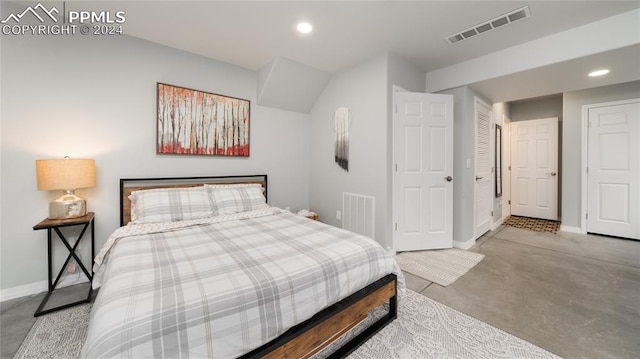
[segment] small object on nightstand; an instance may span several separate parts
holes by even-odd
[[[48,245],[48,291],[41,303],[34,314],[36,317],[47,313],[66,308],[83,303],[87,303],[91,301],[92,288],[91,284],[93,277],[93,273],[88,270],[76,254],[76,251],[87,229],[90,227],[91,243],[91,258],[93,261],[94,255],[94,212],[88,212],[85,216],[68,219],[45,219],[33,227],[34,230],[47,229]],[[71,258],[74,258],[77,264],[85,275],[89,280],[89,288],[88,295],[81,300],[51,308],[44,308],[56,288]],[[66,247],[69,253],[55,280],[52,279],[52,244],[53,240],[52,231],[55,231],[57,235]],[[72,247],[61,231],[60,228],[70,226],[83,226],[78,238]]]
[[[307,210],[304,209],[297,212],[297,215],[303,216],[310,219],[314,220],[318,220],[318,214],[314,212]]]

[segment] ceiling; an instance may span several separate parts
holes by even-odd
[[[469,85],[475,90],[487,96],[494,102],[505,102],[560,93],[633,81],[640,80],[640,44],[629,46],[588,56],[560,62],[508,75],[477,82]],[[606,76],[594,78],[586,76],[591,70],[605,68],[616,69]]]
[[[331,74],[360,63],[369,58],[389,51],[397,54],[428,72],[609,17],[639,8],[640,1],[379,1],[135,1],[81,2],[83,9],[92,4],[98,10],[126,10],[126,22],[122,25],[126,34],[222,61],[257,71],[279,55]],[[529,5],[530,18],[484,33],[455,44],[450,44],[443,38],[517,9]],[[489,80],[477,85],[479,89],[492,92],[509,91],[505,84],[508,80],[502,79],[500,83]],[[303,36],[295,31],[296,23],[302,20],[308,21],[315,27],[312,33]],[[562,84],[562,77],[573,69],[566,65],[560,70],[549,70],[558,84]],[[539,92],[551,93],[566,91],[562,86],[551,86],[547,83]],[[540,79],[534,73],[525,78]],[[68,1],[66,7],[80,6]]]

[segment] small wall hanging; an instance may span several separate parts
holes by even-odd
[[[211,155],[249,157],[249,135],[250,101],[206,92],[161,83],[157,83],[157,154]]]
[[[333,128],[335,135],[335,162],[343,169],[348,172],[349,170],[349,130],[351,125],[352,119],[351,111],[345,107],[340,107],[335,112],[333,118]]]

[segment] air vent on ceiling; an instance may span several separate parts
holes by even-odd
[[[469,38],[492,30],[503,26],[509,24],[528,18],[530,15],[529,7],[525,5],[525,7],[518,9],[490,20],[464,30],[448,36],[445,38],[449,43],[454,44]]]

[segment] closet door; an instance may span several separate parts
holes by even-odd
[[[479,237],[490,229],[492,220],[492,215],[493,179],[491,150],[492,111],[490,106],[477,98],[475,100],[475,132],[476,136],[475,143],[475,174],[474,197],[474,222],[475,226],[474,235],[475,239]]]
[[[587,230],[589,232],[628,238],[640,239],[640,103],[636,102],[628,104],[590,108],[588,114],[588,184],[587,199],[588,207]]]

